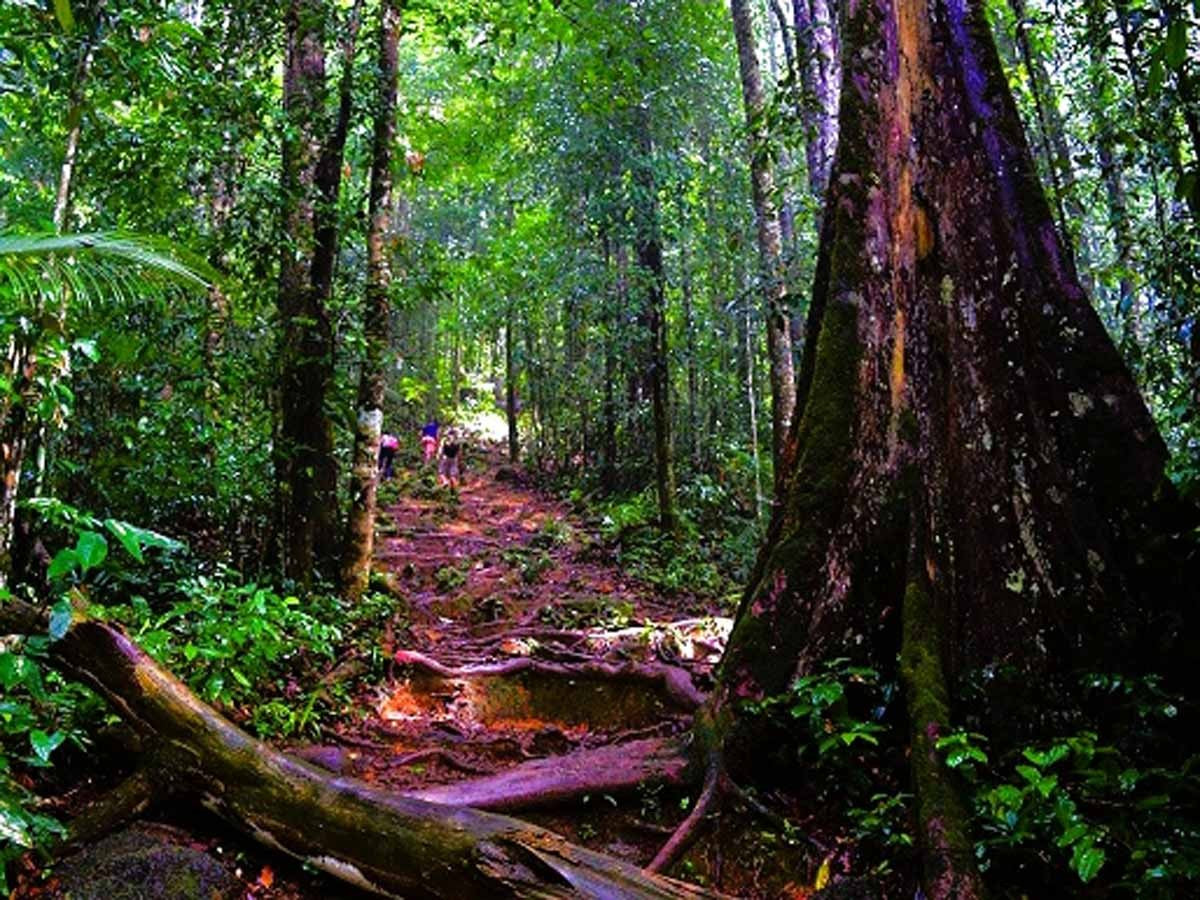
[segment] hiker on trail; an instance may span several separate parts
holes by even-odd
[[[394,434],[385,433],[381,435],[378,466],[384,480],[390,480],[394,475],[394,461],[399,444],[399,440]]]
[[[423,458],[425,465],[433,461],[437,451],[439,424],[434,417],[422,427],[421,436],[421,441],[423,452]]]
[[[462,446],[458,435],[454,431],[449,431],[442,442],[441,447],[441,457],[439,465],[439,484],[453,488],[458,488],[460,475],[459,465]]]

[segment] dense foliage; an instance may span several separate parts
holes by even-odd
[[[284,209],[283,15],[243,0],[162,4],[145,0],[0,0],[0,414],[5,464],[20,451],[11,516],[1,511],[0,592],[51,600],[55,613],[49,637],[0,643],[0,892],[6,860],[58,833],[55,820],[36,811],[26,772],[84,747],[104,711],[88,692],[47,673],[38,660],[75,603],[117,620],[200,693],[270,737],[309,733],[331,703],[320,677],[349,644],[371,659],[381,606],[378,594],[346,606],[329,586],[308,593],[282,578],[280,502],[280,248],[292,246]],[[593,515],[619,562],[650,585],[730,599],[748,576],[769,515],[772,492],[770,390],[738,62],[726,4],[689,0],[473,0],[455,3],[413,0],[403,19],[395,210],[387,242],[394,270],[384,427],[415,449],[417,428],[432,416],[499,440],[509,413],[513,448],[533,474]],[[988,0],[990,19],[1049,193],[1093,300],[1143,390],[1172,452],[1171,475],[1186,495],[1200,496],[1200,7],[1175,0]],[[1179,809],[1194,794],[1193,759],[1149,752],[1170,735],[1173,703],[1152,679],[1136,684],[1089,672],[1071,729],[984,740],[972,722],[941,745],[972,787],[980,859],[1034,894],[1064,874],[1141,896],[1169,896],[1200,879],[1195,823]],[[323,212],[338,229],[333,284],[326,311],[333,338],[327,410],[343,496],[354,436],[355,391],[364,354],[367,206],[376,67],[370,53],[333,54],[361,13],[363,41],[377,29],[380,3],[326,3],[330,84],[347,83],[351,107],[340,189]],[[808,190],[805,150],[815,99],[803,90],[791,13],[776,2],[755,5],[779,201],[788,223],[784,249],[796,323],[803,321],[822,208]],[[895,688],[873,671],[834,663],[756,711],[790,722],[792,765],[816,765],[820,796],[834,796],[886,735]],[[858,837],[878,844],[875,862],[908,847],[906,792],[894,772],[862,780],[842,811]],[[651,372],[667,372],[681,526],[667,534],[656,527]],[[635,248],[650,230],[660,244],[665,274],[665,343],[651,340],[651,277]]]

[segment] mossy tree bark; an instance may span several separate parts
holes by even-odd
[[[844,655],[892,667],[903,642],[910,717],[927,745],[912,748],[925,854],[936,859],[925,887],[929,897],[972,895],[962,809],[930,760],[932,741],[953,711],[955,685],[975,668],[1003,661],[1033,674],[1095,664],[1119,667],[1162,648],[1166,599],[1153,548],[1174,528],[1173,493],[1163,477],[1166,450],[1129,373],[1081,288],[1042,190],[978,0],[883,0],[849,5],[845,22],[839,148],[830,184],[800,380],[800,413],[789,437],[787,487],[746,592],[706,716],[737,775],[741,751],[753,752],[749,724],[736,716],[736,700],[779,693],[823,659]]]
[[[374,128],[368,217],[365,339],[366,349],[358,392],[358,410],[350,492],[351,502],[343,560],[342,585],[347,596],[357,598],[368,588],[377,500],[379,446],[381,441],[385,387],[385,358],[390,342],[390,252],[386,244],[391,227],[393,207],[392,149],[395,140],[398,85],[398,53],[403,5],[402,0],[385,0],[381,13],[378,58],[378,91]]]

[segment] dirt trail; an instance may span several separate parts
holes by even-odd
[[[665,737],[685,731],[723,645],[729,620],[712,617],[705,602],[690,596],[665,597],[622,573],[599,538],[565,504],[535,491],[495,451],[475,459],[458,491],[433,490],[429,471],[399,471],[400,497],[381,518],[376,562],[408,609],[383,643],[392,664],[391,678],[363,701],[372,711],[363,722],[345,723],[335,738],[340,746],[308,748],[304,754],[323,765],[404,791],[436,790],[436,785],[476,778],[544,757],[553,768],[557,758],[572,751],[627,742],[632,753],[649,737]]]

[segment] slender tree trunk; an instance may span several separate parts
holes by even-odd
[[[676,532],[679,523],[676,508],[670,404],[670,381],[666,310],[665,277],[656,175],[654,171],[654,148],[648,109],[642,105],[637,112],[641,157],[634,177],[643,195],[634,212],[636,232],[636,253],[643,290],[643,315],[649,344],[645,363],[648,371],[652,413],[656,488],[660,527],[667,532]]]
[[[1169,241],[1166,224],[1165,202],[1160,181],[1159,163],[1156,154],[1158,123],[1149,113],[1145,104],[1141,62],[1137,49],[1137,38],[1131,21],[1128,0],[1117,0],[1114,4],[1118,26],[1121,36],[1139,127],[1146,145],[1146,161],[1150,173],[1156,223],[1161,246],[1166,247]]]
[[[206,414],[210,422],[215,421],[219,414],[220,396],[220,380],[218,372],[218,362],[222,353],[229,314],[229,301],[222,288],[214,282],[209,289],[203,348]],[[209,209],[209,221],[214,248],[209,255],[209,262],[217,272],[226,269],[225,262],[218,248],[222,233],[235,206],[229,166],[223,158],[214,168],[210,186]],[[233,149],[227,141],[222,149],[222,155],[232,155]]]
[[[617,344],[620,333],[621,311],[626,308],[625,272],[627,268],[626,255],[623,244],[618,242],[615,253],[611,239],[606,235],[604,239],[606,270],[613,273],[612,288],[606,304],[606,328],[604,352],[604,411],[605,433],[603,439],[603,455],[602,482],[606,491],[612,492],[616,488],[618,456],[618,410],[616,390],[616,382],[618,377]]]
[[[16,506],[29,426],[26,405],[30,398],[18,396],[16,403],[6,397],[0,407],[0,589],[8,588],[12,565],[12,549],[17,510]],[[19,390],[28,380],[20,374],[24,364],[20,346],[14,341],[7,349],[3,372],[17,374],[18,378],[13,378],[14,387]],[[29,394],[27,388],[20,393]]]
[[[797,251],[795,230],[796,208],[795,194],[790,185],[790,178],[794,165],[790,154],[786,148],[779,148],[779,165],[785,186],[781,193],[779,207],[779,224],[785,275],[790,275],[789,263]],[[779,0],[769,0],[770,16],[768,21],[776,23],[769,29],[771,43],[774,44],[776,32],[780,36],[785,58],[786,76],[794,85],[799,76],[795,54],[794,42],[789,35],[789,30],[794,30]],[[780,85],[779,73],[775,67],[773,56],[771,76],[775,84]],[[793,325],[791,333],[794,339],[797,332]]]
[[[318,306],[326,309],[332,296],[339,235],[337,206],[344,167],[345,147],[353,110],[353,78],[358,36],[362,20],[363,0],[355,0],[346,20],[341,43],[342,69],[338,94],[338,108],[333,128],[323,147],[317,173],[317,184],[320,200],[316,213],[316,246],[312,266],[312,283]],[[337,483],[338,475],[334,444],[333,421],[324,411],[334,376],[334,329],[326,313],[321,327],[321,419],[313,421],[317,451],[315,473],[316,498],[312,513],[315,524],[313,551],[316,565],[323,572],[333,574],[339,570],[339,543]]]
[[[523,360],[526,373],[526,386],[530,425],[528,437],[528,442],[533,451],[533,459],[539,470],[546,455],[546,447],[541,390],[542,381],[539,361],[532,324],[527,315],[519,321],[522,326],[519,338],[524,345]]]
[[[764,496],[762,488],[760,453],[759,449],[756,389],[754,373],[754,361],[752,337],[753,331],[750,312],[748,308],[744,311],[744,322],[746,373],[744,385],[747,402],[750,445],[754,477],[753,487],[754,491],[753,501],[756,520],[761,522],[763,515],[763,504]]]
[[[683,306],[685,330],[685,342],[687,358],[687,411],[689,434],[689,445],[692,465],[695,470],[699,470],[701,462],[702,444],[700,431],[699,402],[699,366],[693,298],[693,281],[689,257],[686,244],[681,246],[681,290]]]
[[[1059,226],[1068,249],[1072,248],[1074,231],[1081,231],[1085,213],[1078,197],[1078,191],[1064,124],[1043,62],[1033,51],[1028,31],[1029,23],[1024,0],[1009,0],[1015,18],[1017,43],[1027,75],[1042,138],[1047,171],[1051,179],[1052,194],[1059,221]],[[1089,258],[1085,241],[1082,236],[1079,241],[1080,255],[1086,270]],[[1084,288],[1091,289],[1090,275],[1084,274]],[[1072,221],[1078,224],[1078,229],[1071,229]]]
[[[760,275],[764,291],[764,319],[766,326],[772,400],[772,448],[777,493],[782,484],[782,453],[795,406],[795,376],[793,364],[787,285],[783,265],[779,218],[775,200],[774,174],[770,159],[769,136],[764,115],[765,101],[755,44],[752,16],[748,0],[732,0],[731,9],[738,52],[743,97],[750,138],[750,164],[753,198],[756,212]]]
[[[385,387],[385,359],[390,343],[390,297],[391,267],[386,239],[390,231],[393,202],[392,158],[395,139],[398,84],[398,49],[402,24],[403,0],[385,0],[381,14],[378,56],[378,91],[376,100],[368,213],[365,354],[358,392],[358,408],[350,493],[351,500],[342,573],[343,592],[350,598],[359,598],[369,585],[377,499],[379,449],[382,430]]]
[[[803,118],[809,135],[806,150],[810,190],[820,209],[823,204],[831,167],[838,142],[839,88],[841,77],[841,51],[837,24],[828,0],[792,0],[797,59],[801,61],[799,69],[800,80],[806,96],[815,102],[805,110]]]
[[[103,16],[106,0],[97,0],[94,26],[86,39],[77,64],[67,103],[66,128],[67,132],[52,218],[54,229],[58,234],[68,231],[68,220],[70,216],[75,172],[82,129],[83,114],[85,109],[85,92],[88,86],[96,49],[99,44]]]
[[[1122,344],[1127,353],[1137,346],[1139,329],[1136,298],[1134,294],[1133,269],[1134,263],[1131,230],[1128,226],[1128,204],[1122,168],[1118,161],[1118,142],[1112,118],[1111,106],[1115,99],[1115,88],[1109,67],[1108,50],[1111,40],[1106,8],[1099,0],[1088,0],[1086,7],[1087,23],[1087,40],[1090,50],[1091,107],[1090,113],[1095,126],[1097,153],[1108,204],[1108,222],[1116,248],[1118,266],[1120,270],[1116,308],[1122,322]]]
[[[516,464],[520,457],[520,445],[518,429],[517,388],[517,370],[515,361],[514,306],[510,299],[507,306],[504,326],[506,415],[508,428],[508,450],[510,462]]]
[[[52,218],[55,233],[69,232],[75,184],[75,176],[85,108],[85,93],[89,83],[96,50],[99,44],[106,0],[99,0],[95,9],[94,25],[84,44],[70,89],[66,120],[67,131]],[[34,458],[35,472],[32,493],[37,496],[43,492],[47,466],[49,433],[43,420],[38,425],[29,442]],[[66,327],[67,312],[64,293],[62,303],[54,312],[62,329]],[[69,375],[70,357],[66,356],[60,369],[54,376],[54,380],[66,379]]]
[[[0,408],[0,492],[0,589],[7,585],[12,563],[12,548],[18,520],[17,502],[27,455],[32,452],[36,469],[34,494],[40,492],[45,470],[47,432],[43,422],[30,419],[29,410],[36,405],[38,368],[57,364],[38,359],[35,350],[22,335],[15,335],[5,349],[4,366],[0,370],[10,382],[9,393],[18,400]],[[66,105],[64,148],[52,217],[55,232],[62,233],[68,229],[72,195],[88,85],[96,49],[100,40],[105,0],[96,3],[94,25],[85,39],[76,65]],[[61,305],[49,313],[58,319],[60,331],[65,325],[67,309]],[[67,370],[61,369],[53,377],[63,377]]]

